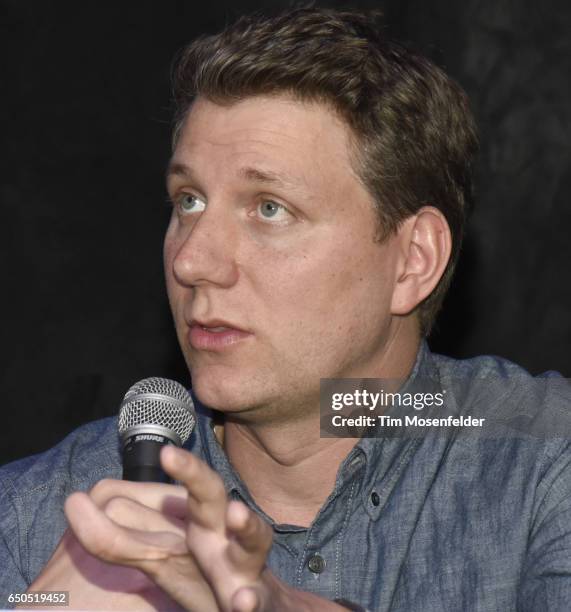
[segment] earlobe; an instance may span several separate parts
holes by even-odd
[[[391,306],[391,313],[397,315],[406,315],[413,311],[424,299],[430,295],[437,285],[445,270],[451,253],[452,239],[449,226],[442,212],[431,206],[424,206],[415,215],[405,220],[398,231],[398,237],[401,242],[401,257],[397,273]]]

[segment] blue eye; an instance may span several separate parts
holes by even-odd
[[[279,205],[271,201],[266,201],[261,204],[260,209],[262,215],[267,218],[271,218],[276,216],[281,208],[284,208]]]
[[[257,206],[258,213],[262,219],[266,220],[279,221],[284,222],[292,215],[286,207],[271,200],[264,200]]]
[[[183,213],[188,213],[201,212],[205,209],[206,205],[204,201],[192,194],[188,193],[183,193],[178,200],[178,204],[180,209]]]

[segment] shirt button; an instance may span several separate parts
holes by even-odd
[[[374,506],[379,506],[380,502],[380,498],[377,492],[375,491],[374,490],[371,494],[371,501]]]
[[[320,555],[316,554],[309,558],[308,562],[308,566],[311,572],[316,574],[320,574],[325,568],[326,564],[325,560]]]

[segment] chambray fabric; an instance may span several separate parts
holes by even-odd
[[[365,438],[356,445],[340,467],[334,489],[309,528],[275,523],[257,507],[213,435],[211,415],[200,406],[198,424],[186,447],[209,463],[222,476],[230,497],[243,500],[272,524],[275,537],[268,564],[278,576],[293,585],[331,599],[346,598],[375,611],[474,612],[569,612],[571,608],[571,447],[564,437],[543,440],[529,436],[500,436],[494,439],[467,435],[430,435],[420,438]],[[86,490],[103,477],[120,478],[121,470],[115,419],[104,419],[81,427],[48,452],[10,464],[0,470],[0,605],[7,606],[7,594],[24,591],[52,554],[66,526],[62,508],[65,497],[74,490]],[[524,393],[534,379],[514,364],[491,356],[459,361],[431,353],[423,343],[411,377],[425,376],[441,380],[503,377],[518,393],[519,402],[535,402],[535,406],[520,405],[518,409],[571,411],[569,397],[561,394],[542,404],[535,393]],[[482,402],[477,393],[478,385],[465,385],[463,395],[455,398],[464,408]],[[489,415],[506,407],[504,394],[495,401],[485,398]]]

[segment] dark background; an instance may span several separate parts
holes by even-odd
[[[186,1],[5,1],[0,2],[1,138],[0,160],[2,333],[1,376],[3,426],[0,430],[0,463],[50,447],[81,423],[114,413],[130,384],[151,374],[189,381],[176,342],[163,286],[161,245],[168,218],[163,179],[170,141],[170,63],[174,53],[198,33],[214,31],[240,13],[256,9],[287,7],[289,2],[218,2],[208,5]],[[433,348],[460,357],[486,353],[505,355],[535,373],[554,368],[571,377],[570,342],[571,179],[570,164],[571,121],[570,60],[571,3],[561,1],[387,0],[383,2],[352,2],[352,6],[384,8],[388,29],[434,59],[462,84],[470,95],[482,134],[477,209],[472,219],[461,266],[432,341]],[[316,3],[331,6],[348,6],[338,2]]]

